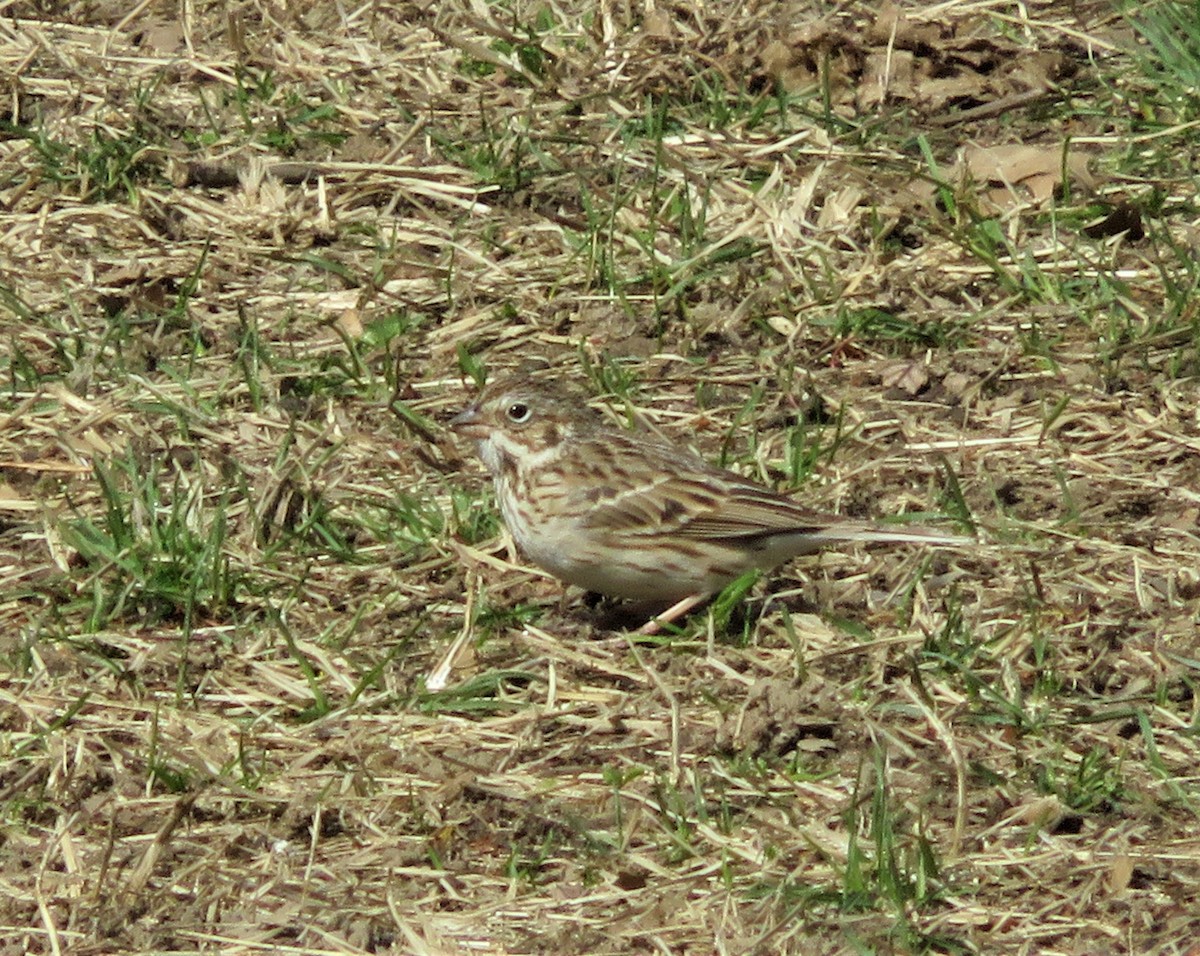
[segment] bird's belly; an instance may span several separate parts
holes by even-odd
[[[600,555],[581,555],[560,551],[550,554],[529,554],[530,559],[566,583],[611,597],[638,600],[660,599],[668,603],[696,593],[710,591],[708,577],[701,568],[685,565],[676,566],[627,552],[605,558]]]
[[[665,548],[661,542],[651,541],[642,546],[627,541],[616,543],[592,530],[584,531],[566,523],[537,528],[509,523],[515,542],[529,560],[566,583],[614,598],[671,602],[693,595],[715,592],[752,566],[743,553],[710,545],[695,546],[680,541]]]

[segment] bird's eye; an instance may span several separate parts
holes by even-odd
[[[516,401],[510,404],[506,410],[506,415],[511,422],[518,424],[522,424],[528,421],[531,417],[532,411],[529,405],[523,402]]]

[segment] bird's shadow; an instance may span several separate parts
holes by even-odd
[[[672,602],[653,600],[623,600],[610,598],[595,592],[587,592],[575,610],[575,616],[598,630],[635,632],[653,618],[670,607]],[[760,596],[751,596],[739,601],[727,611],[722,632],[729,634],[741,634],[771,607],[786,606],[791,613],[812,613],[816,609],[804,598],[795,592],[784,597],[769,592]],[[696,616],[705,614],[711,603],[711,599],[691,610],[673,626],[681,626]]]

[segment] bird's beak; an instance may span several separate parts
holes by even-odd
[[[451,418],[448,424],[449,428],[456,433],[478,440],[485,438],[489,432],[486,426],[481,420],[480,411],[478,405],[472,405]]]

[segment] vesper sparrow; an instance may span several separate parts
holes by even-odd
[[[546,384],[516,377],[489,384],[472,404],[449,422],[454,431],[476,440],[480,458],[493,477],[501,514],[518,547],[533,563],[567,583],[612,597],[679,603],[646,626],[652,632],[660,622],[674,619],[752,568],[767,570],[833,542],[872,541],[961,545],[974,540],[920,528],[892,528],[816,513],[784,496],[657,437],[613,428],[580,398]]]

